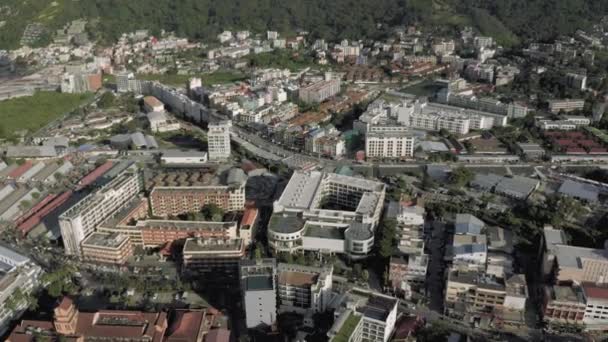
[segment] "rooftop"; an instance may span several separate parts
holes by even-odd
[[[95,232],[85,239],[82,243],[83,246],[95,247],[108,248],[118,248],[128,241],[128,236],[116,233],[108,234],[103,233]]]
[[[365,305],[356,310],[365,317],[381,321],[386,321],[387,317],[397,304],[398,300],[395,298],[385,296],[375,295],[371,295],[368,299]]]
[[[192,238],[186,240],[183,249],[184,254],[186,253],[209,252],[207,253],[228,252],[238,252],[244,250],[244,244],[242,239],[238,238],[231,239],[211,238]]]
[[[274,288],[273,283],[273,279],[271,275],[250,275],[252,276],[247,276],[245,281],[246,291],[258,291],[271,290]]]
[[[268,225],[268,230],[271,231],[284,234],[289,234],[297,232],[304,228],[304,220],[300,217],[296,215],[290,214],[273,214]]]
[[[591,202],[597,202],[598,200],[600,190],[596,186],[589,184],[570,180],[566,180],[560,187],[558,191],[562,194]]]
[[[301,287],[309,287],[317,283],[318,278],[318,274],[301,272],[289,271],[284,271],[279,273],[279,278],[278,280],[279,284],[284,285],[294,286]]]

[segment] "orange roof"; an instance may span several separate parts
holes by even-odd
[[[204,311],[176,310],[173,318],[172,323],[167,332],[166,338],[165,342],[187,342],[191,341],[194,342],[198,340],[200,329],[204,319]]]
[[[253,226],[257,218],[258,214],[258,209],[249,207],[245,210],[240,225],[242,226],[240,227],[247,226]]]
[[[317,275],[308,273],[287,271],[288,272],[282,272],[279,277],[279,283],[294,286],[310,286],[316,283],[317,279]]]
[[[595,286],[596,285],[583,285],[583,288],[585,293],[588,298],[595,298],[608,299],[608,288]]]

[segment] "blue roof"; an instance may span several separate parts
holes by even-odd
[[[469,244],[465,245],[454,246],[453,251],[454,255],[469,254],[485,252],[487,252],[487,245],[485,244]]]
[[[470,214],[459,214],[456,216],[455,229],[455,234],[477,235],[481,234],[481,231],[485,225],[485,223],[476,217]]]

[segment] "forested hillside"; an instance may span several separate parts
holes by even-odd
[[[145,0],[0,0],[0,48],[17,46],[25,26],[32,22],[40,22],[52,32],[69,20],[82,17],[89,19],[91,32],[104,41],[112,41],[122,33],[144,28],[157,32],[163,29],[193,38],[207,38],[224,29],[237,29],[246,28],[256,31],[275,30],[287,33],[299,29],[308,30],[314,35],[329,38],[373,37],[382,33],[378,25],[417,24],[443,30],[454,30],[466,25],[471,25],[509,44],[515,44],[524,39],[548,39],[558,34],[569,33],[579,28],[585,28],[608,13],[608,1],[602,0],[367,0]]]

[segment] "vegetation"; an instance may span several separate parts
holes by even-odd
[[[467,184],[471,181],[472,181],[474,177],[474,173],[470,170],[464,167],[458,167],[451,172],[450,177],[450,181],[454,186],[459,187],[465,186]]]
[[[68,21],[83,17],[89,20],[88,29],[94,38],[107,42],[115,41],[123,33],[145,28],[157,36],[163,29],[194,39],[207,39],[226,29],[248,29],[258,32],[273,30],[289,35],[297,29],[307,30],[315,37],[322,37],[330,39],[370,37],[374,38],[382,36],[387,26],[415,24],[426,27],[434,31],[453,32],[466,25],[473,25],[483,34],[492,35],[505,45],[517,44],[521,39],[545,40],[583,28],[587,28],[608,11],[608,2],[601,0],[412,0],[380,0],[371,2],[362,0],[339,0],[331,1],[319,0],[299,1],[277,0],[226,0],[222,1],[204,0],[157,0],[152,7],[147,0],[93,0],[76,2],[67,0],[41,0],[16,2],[12,0],[0,0],[0,8],[9,8],[0,11],[0,21],[7,21],[0,32],[0,49],[17,47],[27,23],[40,22],[50,32],[63,26]],[[43,35],[42,44],[50,39]]]
[[[393,219],[384,219],[378,230],[379,237],[378,241],[378,254],[383,258],[388,258],[393,255],[395,251],[396,243],[397,225],[397,221]]]
[[[21,131],[34,132],[43,127],[50,122],[71,111],[80,105],[91,99],[92,94],[62,94],[54,92],[37,92],[34,96],[17,98],[0,102],[0,135],[0,139],[9,139],[14,137],[14,135]]]
[[[359,323],[361,317],[351,313],[342,326],[335,337],[333,339],[334,342],[347,342],[352,334]]]
[[[288,69],[292,71],[296,71],[313,66],[319,67],[314,63],[314,59],[310,56],[292,52],[285,50],[278,50],[272,52],[250,55],[249,60],[251,66],[262,68],[267,68],[271,67],[273,68]]]

